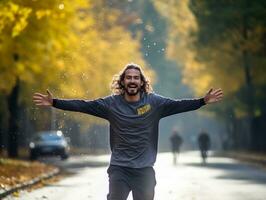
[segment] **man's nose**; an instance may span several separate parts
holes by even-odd
[[[136,80],[132,78],[131,80],[130,78],[130,83],[135,83],[136,81]]]

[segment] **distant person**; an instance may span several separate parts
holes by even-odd
[[[177,157],[179,157],[180,149],[180,147],[183,141],[181,137],[178,133],[177,131],[173,131],[172,135],[170,137],[171,147],[173,155],[173,164],[176,165],[177,161]]]
[[[198,143],[202,159],[203,163],[207,163],[206,162],[208,156],[208,152],[210,148],[211,143],[209,135],[204,131],[200,133],[198,137]]]
[[[106,198],[109,200],[126,200],[131,190],[134,200],[154,200],[154,189],[156,184],[155,173],[153,167],[156,160],[158,143],[158,128],[160,119],[175,114],[195,110],[203,106],[220,101],[224,95],[221,89],[210,89],[204,97],[195,99],[185,99],[181,100],[173,99],[161,96],[153,92],[150,83],[139,66],[135,64],[129,64],[113,79],[112,86],[113,94],[106,97],[90,100],[71,100],[54,98],[52,94],[48,91],[47,95],[39,93],[35,93],[33,97],[34,102],[39,106],[52,106],[59,109],[85,113],[91,115],[105,119],[110,122],[110,135],[111,157],[109,167],[107,171],[109,176],[109,193]],[[101,89],[101,84],[98,88]]]

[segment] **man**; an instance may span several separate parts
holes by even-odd
[[[181,137],[175,129],[170,137],[171,147],[173,155],[173,164],[176,165],[177,157],[178,156],[179,156],[180,147],[182,143],[182,139]]]
[[[210,150],[210,143],[211,143],[209,135],[204,131],[203,131],[199,134],[198,139],[198,143],[202,159],[202,161],[205,165],[207,159],[208,153],[209,148]]]
[[[175,100],[163,97],[153,93],[149,82],[138,65],[134,64],[128,64],[120,74],[114,78],[112,85],[114,94],[106,97],[90,101],[78,100],[68,100],[54,99],[51,93],[48,90],[48,95],[44,95],[36,92],[33,97],[37,106],[52,106],[60,109],[85,113],[99,117],[108,120],[110,124],[110,144],[112,153],[110,163],[108,170],[109,180],[109,193],[106,198],[109,200],[126,200],[129,193],[132,190],[133,200],[152,200],[154,197],[154,188],[156,184],[155,175],[153,168],[156,159],[158,138],[158,128],[159,120],[170,115],[197,109],[206,104],[217,102],[222,99],[223,94],[221,89],[215,90],[211,89],[204,98],[185,100]]]

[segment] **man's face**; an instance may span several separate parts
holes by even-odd
[[[125,73],[125,77],[123,83],[125,88],[125,92],[130,96],[132,96],[137,95],[140,91],[140,89],[143,84],[142,80],[141,82],[140,71],[136,69],[127,69]]]

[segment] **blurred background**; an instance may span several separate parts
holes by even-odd
[[[211,87],[224,89],[224,99],[221,103],[203,108],[196,112],[180,114],[163,119],[160,123],[159,151],[170,151],[169,138],[173,130],[178,131],[183,139],[183,150],[197,149],[197,135],[204,130],[211,136],[212,149],[221,150],[235,150],[259,152],[266,152],[266,2],[262,0],[237,0],[233,1],[191,0],[78,0],[65,1],[61,0],[0,0],[0,152],[10,157],[18,157],[28,146],[29,141],[38,131],[53,130],[61,130],[71,141],[72,150],[84,153],[106,153],[110,151],[109,146],[108,123],[103,120],[83,114],[60,111],[55,109],[39,108],[33,105],[32,96],[34,92],[45,93],[47,88],[58,98],[92,99],[110,94],[110,83],[114,74],[118,73],[127,63],[133,62],[141,65],[153,84],[154,92],[173,98],[187,98],[202,97]]]

